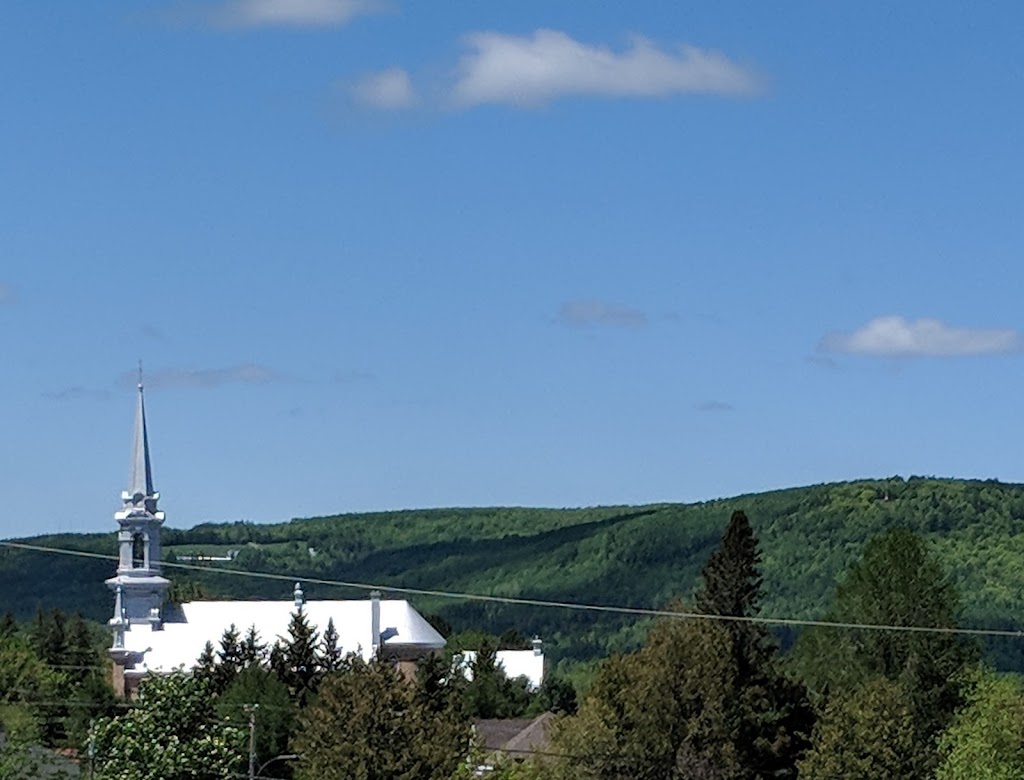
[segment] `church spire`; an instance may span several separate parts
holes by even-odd
[[[140,365],[138,381],[138,405],[135,411],[135,440],[132,446],[131,469],[131,482],[128,487],[128,494],[133,497],[140,495],[147,497],[154,494],[153,485],[153,468],[150,462],[150,437],[146,434],[145,425],[145,399],[142,387],[142,370]]]
[[[132,456],[131,474],[129,486],[123,495],[126,506],[134,506],[154,512],[159,494],[154,491],[145,412],[144,389],[141,364],[139,369],[138,396]]]

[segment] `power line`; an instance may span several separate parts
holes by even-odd
[[[175,562],[162,562],[161,566],[193,571],[287,582],[299,581],[311,584],[360,590],[376,590],[393,593],[512,605],[664,618],[702,620],[796,627],[809,627],[932,634],[1024,638],[1024,631],[946,626],[933,626],[863,623],[795,618],[779,618],[755,616],[739,616],[635,607],[628,607],[449,591],[336,580],[186,564]],[[58,554],[111,561],[119,560],[117,556],[16,542],[0,541],[0,546],[32,552]]]

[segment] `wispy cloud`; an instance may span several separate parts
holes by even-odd
[[[417,98],[408,73],[402,68],[394,67],[365,76],[352,87],[353,98],[359,103],[374,108],[386,110],[397,110],[407,108],[416,104]]]
[[[16,297],[15,290],[10,284],[0,283],[0,305],[14,304]]]
[[[887,357],[943,357],[1016,352],[1024,346],[1021,333],[1012,329],[988,329],[951,327],[935,319],[921,319],[910,322],[898,314],[874,318],[860,328],[851,332],[833,332],[826,335],[819,344],[821,351]]]
[[[141,333],[147,338],[156,341],[165,341],[166,338],[163,332],[155,326],[145,324],[141,326]]]
[[[231,28],[279,27],[334,27],[346,25],[358,17],[381,11],[384,4],[370,0],[228,0],[196,12],[202,22],[213,26]]]
[[[231,367],[198,369],[167,369],[154,372],[146,372],[144,378],[145,386],[153,388],[213,388],[231,384],[266,384],[283,378],[281,374],[272,368],[251,363]],[[137,380],[137,373],[129,372],[121,376],[122,383],[134,384]]]
[[[731,412],[735,411],[735,407],[730,403],[718,400],[706,400],[696,405],[696,410],[707,413],[716,413]]]
[[[40,394],[45,399],[53,401],[70,401],[92,399],[104,399],[109,397],[108,391],[90,389],[79,385],[74,385],[55,391],[44,392]]]
[[[559,31],[539,28],[529,37],[487,32],[470,33],[464,39],[469,51],[461,57],[452,95],[455,104],[463,106],[498,103],[526,106],[544,104],[559,97],[577,95],[650,98],[692,93],[748,95],[759,91],[759,78],[720,53],[686,45],[679,46],[674,50],[662,50],[645,38],[635,35],[624,50],[617,51],[605,46],[582,43]]]
[[[576,300],[567,302],[562,305],[558,315],[558,321],[567,326],[604,326],[636,329],[646,327],[648,320],[647,315],[642,311],[599,300]]]

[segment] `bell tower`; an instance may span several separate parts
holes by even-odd
[[[118,537],[119,559],[115,576],[107,580],[106,584],[115,594],[114,616],[108,623],[115,632],[111,654],[117,661],[125,652],[124,632],[137,625],[145,625],[154,630],[160,630],[162,622],[161,609],[170,582],[161,575],[160,563],[161,559],[160,530],[166,516],[156,508],[160,493],[154,491],[145,412],[144,393],[140,370],[131,475],[128,489],[121,493],[123,507],[113,516],[119,525]]]

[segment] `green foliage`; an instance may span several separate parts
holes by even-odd
[[[271,669],[287,687],[293,700],[300,708],[304,707],[317,692],[323,671],[318,631],[310,624],[304,610],[300,609],[292,613],[288,629],[288,636],[274,646],[270,658]]]
[[[215,693],[221,693],[229,687],[243,666],[242,649],[239,640],[239,633],[235,625],[231,624],[224,632],[221,638],[216,663],[212,668],[213,689]]]
[[[497,648],[495,644],[486,642],[479,647],[474,659],[469,666],[472,678],[465,691],[466,704],[470,717],[486,719],[523,717],[530,705],[531,697],[528,687],[528,682],[523,678],[509,679],[502,668],[498,665],[496,656]]]
[[[939,749],[943,759],[936,774],[936,780],[1018,780],[1024,776],[1024,693],[1019,679],[980,671],[973,679],[967,705],[956,717],[940,740]]]
[[[240,671],[217,701],[216,708],[220,720],[234,725],[240,729],[248,729],[251,708],[255,705],[255,747],[258,766],[277,756],[289,753],[289,742],[296,716],[296,709],[290,700],[288,688],[270,672],[255,666],[249,666]],[[275,768],[273,774],[279,776],[289,770],[285,768]]]
[[[552,763],[551,776],[572,780],[631,777],[655,780],[698,777],[737,780],[795,776],[796,762],[806,746],[812,718],[804,689],[784,676],[778,667],[776,647],[761,625],[742,619],[755,616],[760,598],[759,545],[743,512],[734,513],[720,545],[705,567],[697,605],[708,613],[742,618],[734,621],[666,620],[655,626],[640,652],[613,657],[602,668],[595,684],[576,717],[564,719],[554,733],[555,751],[572,758]]]
[[[962,701],[961,681],[963,672],[977,658],[973,648],[957,635],[897,632],[881,630],[816,628],[806,633],[798,644],[794,665],[818,692],[855,689],[879,677],[901,684],[906,693],[922,743],[931,745]],[[838,586],[835,605],[827,618],[836,621],[877,625],[953,627],[958,610],[956,593],[920,537],[908,531],[894,531],[872,540],[865,546],[863,558],[852,566],[845,580]]]
[[[256,666],[262,665],[267,659],[267,647],[261,640],[255,626],[250,626],[246,633],[240,649],[240,659],[243,667]]]
[[[744,512],[733,513],[719,547],[711,556],[702,573],[702,586],[695,596],[698,609],[706,614],[732,616],[740,620],[722,622],[727,641],[722,649],[731,661],[732,689],[723,700],[734,730],[735,749],[742,770],[755,777],[792,777],[795,773],[795,762],[806,746],[813,721],[813,714],[803,686],[785,676],[779,668],[777,646],[763,625],[748,620],[758,615],[762,592],[760,545]]]
[[[531,702],[526,712],[528,716],[538,715],[544,712],[551,712],[557,714],[574,715],[578,709],[578,698],[576,690],[570,681],[552,674],[546,674],[539,690]]]
[[[463,759],[469,738],[469,725],[458,705],[458,701],[441,682],[443,676],[433,673],[411,686],[396,669],[382,662],[365,663],[355,655],[344,658],[342,668],[325,679],[316,702],[303,713],[295,747],[302,757],[296,769],[298,780],[443,780],[453,774]]]
[[[702,567],[720,539],[723,523],[736,509],[745,508],[762,546],[762,615],[815,619],[827,612],[838,577],[861,555],[867,539],[897,527],[920,534],[963,597],[963,624],[1009,628],[1024,624],[1024,536],[1018,532],[1024,517],[1024,484],[898,477],[798,488],[694,504],[564,510],[504,508],[423,510],[320,517],[270,525],[208,523],[188,530],[164,529],[165,551],[238,549],[238,558],[215,566],[359,582],[641,607],[663,607],[674,598],[694,593]],[[473,628],[496,635],[510,628],[544,638],[549,660],[562,674],[576,675],[571,666],[641,646],[650,622],[624,615],[574,614],[540,608],[423,598],[415,602],[422,613],[440,616],[455,633]],[[0,549],[0,610],[11,609],[19,620],[30,620],[40,604],[103,622],[110,616],[110,593],[102,582],[110,575],[111,562]],[[185,598],[281,598],[289,595],[275,582],[169,568],[175,589],[202,588]],[[116,548],[114,534],[40,536],[32,542],[110,555]],[[1000,669],[1024,669],[1018,640],[989,641],[986,651]],[[315,598],[343,598],[366,594],[344,588],[322,589]],[[785,647],[795,638],[791,632],[780,632]],[[43,569],[51,575],[41,582],[36,574]]]
[[[333,618],[329,618],[327,626],[324,631],[322,642],[321,657],[321,667],[324,673],[330,673],[338,670],[341,665],[342,652],[339,646],[339,637],[334,625]]]
[[[178,673],[166,676],[150,678],[144,681],[138,706],[120,716],[99,721],[95,729],[95,776],[97,780],[226,780],[243,774],[246,763],[246,735],[243,729],[218,723],[210,683],[206,680]]]
[[[931,776],[929,768],[931,745],[920,741],[913,707],[909,701],[908,692],[898,683],[881,677],[835,697],[829,702],[814,731],[813,747],[799,767],[800,780],[834,780],[838,778],[856,778],[860,780],[925,780]]]

